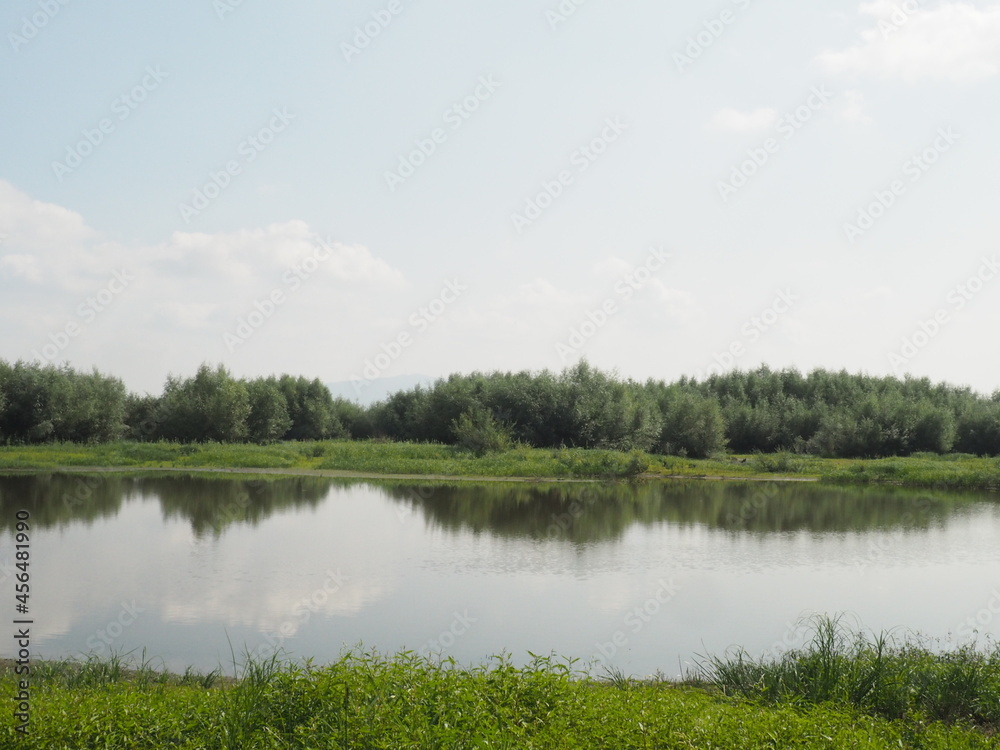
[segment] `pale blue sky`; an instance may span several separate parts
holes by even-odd
[[[158,391],[169,372],[188,374],[202,361],[222,362],[239,376],[286,371],[330,381],[368,376],[501,369],[559,369],[581,357],[626,376],[674,378],[730,366],[819,367],[929,376],[991,392],[998,386],[998,218],[1000,2],[832,2],[821,5],[762,0],[689,3],[515,0],[494,4],[409,0],[344,3],[186,0],[162,5],[104,1],[12,0],[0,12],[0,108],[0,359],[44,358],[121,375],[132,389]],[[197,216],[180,208],[231,162],[237,172]],[[435,148],[403,183],[386,179],[422,142]],[[391,20],[356,54],[343,47],[378,16]],[[844,229],[871,203],[881,216],[861,234]],[[535,199],[550,203],[530,225],[511,219]],[[672,256],[628,283],[655,246]],[[736,170],[752,174],[734,191],[719,188]],[[273,141],[254,147],[247,138],[274,125]],[[82,142],[86,154],[72,171],[63,168]]]

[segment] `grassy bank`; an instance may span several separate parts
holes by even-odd
[[[885,483],[942,489],[983,489],[1000,491],[1000,458],[982,458],[965,455],[916,454],[908,457],[866,460],[830,459],[785,453],[747,456],[724,456],[700,460],[643,453],[577,449],[539,449],[522,447],[479,456],[447,445],[344,440],[338,441],[286,442],[263,445],[207,443],[201,444],[120,442],[90,445],[64,443],[0,447],[0,470],[49,469],[76,467],[258,469],[320,470],[369,475],[406,475],[508,478],[625,478],[639,475],[651,477],[703,477],[757,479],[773,478],[816,479],[839,483]]]
[[[639,474],[648,465],[645,454],[629,454],[613,451],[570,449],[559,450],[522,448],[479,456],[446,445],[343,440],[308,442],[285,442],[266,445],[208,443],[200,444],[118,442],[92,445],[64,444],[0,447],[0,469],[48,469],[65,467],[294,469],[360,473],[370,475],[423,475],[467,477],[518,477],[535,478],[620,477]]]
[[[887,483],[943,489],[985,489],[1000,493],[1000,458],[982,458],[959,454],[940,456],[932,454],[917,454],[909,457],[846,462],[824,469],[822,476],[826,481],[846,483]]]
[[[977,726],[993,737],[1000,729],[1000,646],[987,637],[985,649],[969,643],[949,649],[930,650],[923,639],[913,637],[900,639],[889,633],[855,631],[843,626],[841,618],[819,617],[810,621],[811,638],[805,646],[771,658],[754,658],[742,649],[735,649],[724,655],[704,659],[699,674],[711,685],[729,696],[738,696],[768,704],[849,705],[869,715],[898,720],[917,718],[922,722],[935,721]]]
[[[662,680],[594,679],[576,670],[574,662],[540,657],[519,668],[503,656],[472,668],[424,659],[407,652],[388,658],[372,652],[350,652],[334,664],[321,667],[270,660],[242,664],[236,681],[219,679],[216,674],[173,676],[142,667],[130,670],[120,660],[41,664],[32,678],[31,719],[27,736],[16,735],[10,710],[0,720],[0,734],[10,747],[193,748],[587,748],[996,748],[995,732],[1000,725],[1000,655],[967,651],[940,657],[914,646],[889,647],[884,636],[861,643],[832,624],[827,631],[821,622],[812,645],[777,662],[754,662],[741,656],[707,661],[700,679],[683,685]],[[10,672],[0,677],[0,688],[6,696],[16,693]]]

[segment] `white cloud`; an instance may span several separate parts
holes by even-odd
[[[357,245],[345,245],[338,243],[333,243],[334,252],[329,261],[325,261],[331,276],[343,281],[375,283],[390,286],[400,286],[403,282],[402,274],[389,266],[385,261],[373,257],[365,246]]]
[[[566,289],[560,289],[546,279],[536,278],[530,281],[520,285],[512,295],[500,295],[497,301],[497,308],[529,309],[535,312],[542,312],[555,313],[564,310],[569,306],[579,303],[585,298]]]
[[[175,232],[168,242],[152,250],[152,256],[160,267],[184,276],[191,275],[204,278],[206,274],[235,283],[249,283],[271,277],[277,284],[288,270],[294,271],[312,258],[320,260],[314,271],[332,280],[354,283],[358,282],[390,286],[402,286],[403,276],[382,260],[374,257],[364,246],[327,243],[314,233],[304,221],[290,221],[261,228],[214,234]]]
[[[731,108],[725,108],[715,113],[709,121],[708,125],[711,129],[722,132],[734,132],[738,133],[758,131],[769,128],[777,121],[778,115],[777,111],[771,108],[762,107],[749,112],[744,112]]]
[[[22,277],[33,282],[41,282],[43,278],[40,266],[36,258],[25,254],[8,254],[10,255],[0,256],[0,268],[4,273]]]
[[[4,246],[30,250],[41,249],[57,245],[74,246],[94,238],[95,232],[87,226],[80,214],[57,205],[35,200],[4,180],[0,180],[0,235],[6,235]]]
[[[615,256],[609,256],[594,263],[592,270],[592,274],[595,278],[607,280],[619,278],[634,271],[634,265],[626,260]]]
[[[212,315],[219,309],[220,305],[213,303],[188,303],[176,301],[170,301],[162,304],[160,310],[164,318],[182,327],[189,328],[203,328],[208,325]]]
[[[641,263],[637,265],[616,256],[610,256],[594,264],[593,273],[607,282],[605,290],[608,296],[624,309],[643,302],[650,304],[658,311],[673,319],[686,320],[696,316],[699,311],[697,300],[694,295],[684,290],[668,287],[662,278],[669,275],[668,270],[662,269],[647,275],[636,276],[636,272],[647,267]],[[626,298],[623,294],[627,290],[630,295]]]
[[[405,285],[403,275],[363,246],[324,241],[303,221],[289,221],[260,228],[214,233],[175,232],[166,243],[149,247],[132,247],[105,241],[77,213],[53,204],[34,200],[6,182],[0,180],[0,235],[6,235],[0,250],[0,267],[9,273],[67,291],[89,291],[97,280],[104,280],[112,270],[126,266],[134,272],[150,271],[160,289],[175,283],[217,284],[221,300],[232,296],[226,285],[244,285],[248,288],[280,286],[289,271],[348,285],[362,284],[393,288]]]
[[[684,290],[668,287],[655,278],[650,283],[660,302],[660,306],[669,317],[681,321],[687,321],[699,316],[703,312],[696,296]]]
[[[86,225],[81,215],[63,207],[33,199],[6,181],[0,180],[0,234],[4,239],[0,249],[0,268],[5,269],[5,273],[38,282],[64,277],[65,262],[74,258],[80,263],[85,248],[96,241],[96,233]]]
[[[867,289],[860,290],[860,298],[866,301],[872,300],[882,302],[891,302],[896,296],[896,292],[892,287],[883,284]]]
[[[850,123],[862,125],[870,123],[873,120],[864,112],[863,105],[864,98],[861,92],[854,90],[849,90],[844,92],[837,103],[837,115],[842,119]]]
[[[82,366],[99,365],[102,371],[156,381],[168,369],[228,356],[224,336],[260,304],[278,293],[280,300],[260,332],[254,331],[253,355],[272,370],[305,368],[279,364],[278,347],[286,358],[309,355],[305,343],[320,340],[343,347],[366,334],[369,317],[391,295],[408,286],[403,274],[362,246],[323,240],[303,221],[290,221],[253,229],[213,233],[175,232],[166,242],[146,246],[105,241],[78,213],[32,199],[5,181],[0,183],[0,271],[0,296],[6,336],[0,354],[3,359],[37,358],[45,346],[54,353],[43,355]],[[68,322],[76,322],[78,333],[68,340],[63,334]],[[128,279],[123,289],[116,278]],[[190,361],[178,360],[181,351]]]
[[[577,315],[577,311],[593,300],[593,295],[562,288],[545,278],[535,277],[506,292],[499,292],[483,298],[470,299],[468,304],[456,311],[454,317],[455,333],[464,343],[458,348],[470,350],[486,341],[488,350],[505,353],[516,341],[522,348],[539,345],[547,353],[546,338],[561,330]]]
[[[828,73],[870,75],[885,79],[897,78],[912,84],[923,80],[970,83],[996,76],[1000,69],[1000,5],[996,4],[981,8],[964,2],[946,2],[933,9],[921,9],[914,0],[909,3],[898,3],[891,0],[878,0],[860,5],[859,13],[877,19],[874,27],[862,30],[860,43],[844,50],[823,52],[815,59]]]

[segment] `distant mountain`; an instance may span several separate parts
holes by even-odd
[[[348,381],[331,382],[326,384],[334,398],[342,398],[366,406],[381,400],[398,391],[409,390],[418,385],[429,386],[433,384],[436,379],[425,375],[403,375],[399,376],[379,378],[362,382],[363,387],[359,390],[354,382]]]

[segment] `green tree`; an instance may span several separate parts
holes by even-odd
[[[125,405],[125,418],[126,428],[125,437],[130,440],[145,442],[156,440],[161,437],[160,412],[161,397],[148,394],[143,395],[127,394]]]
[[[716,399],[699,394],[691,389],[667,388],[661,394],[661,407],[663,415],[662,428],[653,448],[659,453],[684,455],[697,458],[703,458],[726,449],[725,426],[720,408]]]
[[[174,376],[169,376],[159,406],[157,418],[161,425],[160,432],[167,439],[188,442],[218,441],[223,442],[241,442],[247,438],[247,421],[250,411],[250,401],[245,383],[234,379],[221,364],[213,370],[206,364],[202,364],[193,378],[182,379]]]
[[[76,442],[108,442],[120,438],[126,431],[127,390],[120,379],[104,376],[95,370],[87,374],[78,373],[72,370],[66,370],[61,373],[63,382],[61,386],[66,392],[66,398],[56,422],[55,439]]]
[[[993,399],[976,407],[967,406],[957,418],[955,449],[960,452],[985,456],[1000,455],[1000,397],[999,393],[994,395]]]
[[[333,413],[336,420],[342,427],[344,431],[343,437],[358,439],[365,439],[373,437],[373,425],[367,409],[354,402],[338,397],[333,400]]]
[[[6,441],[26,443],[60,440],[83,442],[97,442],[118,439],[124,432],[126,390],[121,380],[101,375],[96,370],[91,373],[79,373],[68,366],[57,367],[19,361],[12,366],[0,361],[0,393],[5,407],[0,412],[0,432]]]
[[[347,437],[347,431],[337,418],[332,396],[328,388],[319,379],[309,380],[301,376],[282,375],[278,382],[281,391],[285,398],[287,410],[292,423],[285,437],[292,440],[318,440],[332,438]]]
[[[247,420],[247,437],[250,441],[262,444],[276,441],[282,439],[292,426],[292,420],[288,412],[287,402],[275,377],[250,380],[246,385],[250,408]]]
[[[53,439],[60,416],[66,400],[66,389],[57,368],[18,361],[12,366],[5,363],[0,371],[0,389],[4,394],[6,405],[0,425],[0,430],[9,441],[16,443],[42,442]]]
[[[369,411],[373,428],[373,437],[385,437],[397,440],[419,440],[420,431],[418,421],[420,416],[426,412],[424,408],[428,397],[428,391],[419,385],[412,389],[397,392],[370,407]]]
[[[562,442],[569,446],[606,448],[619,450],[648,449],[652,446],[660,429],[661,421],[654,404],[640,386],[630,381],[623,382],[590,366],[585,360],[563,372],[559,379]]]

